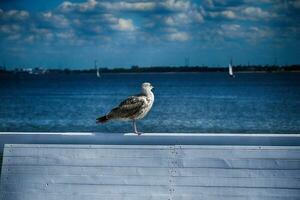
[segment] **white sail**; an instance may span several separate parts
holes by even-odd
[[[229,64],[229,74],[230,76],[234,76],[232,66],[233,65]]]
[[[97,77],[100,77],[99,67],[98,69],[97,67]]]

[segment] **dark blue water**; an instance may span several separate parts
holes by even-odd
[[[224,73],[173,73],[169,74],[104,74],[99,80],[94,74],[72,75],[48,75],[40,76],[0,75],[0,131],[86,131],[109,132],[130,132],[132,128],[130,122],[112,122],[102,125],[96,125],[95,120],[98,116],[103,115],[129,95],[138,93],[142,82],[148,81],[154,85],[155,100],[153,108],[146,118],[138,122],[138,128],[144,132],[229,132],[236,133],[240,132],[247,133],[300,133],[300,73],[251,73],[239,74],[233,79]]]

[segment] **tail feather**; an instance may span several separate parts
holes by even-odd
[[[96,119],[96,123],[104,123],[108,121],[109,120],[107,116],[106,115],[101,117],[100,117]]]

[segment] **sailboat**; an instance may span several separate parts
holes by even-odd
[[[229,76],[234,78],[235,76],[233,73],[232,62],[232,60],[229,64],[228,68],[229,72]]]
[[[97,66],[97,60],[95,60],[95,64],[96,74],[99,79],[100,76],[99,68]]]
[[[100,76],[99,67],[98,69],[97,67],[97,71],[96,74],[99,79]]]

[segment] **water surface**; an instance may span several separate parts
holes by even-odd
[[[237,74],[236,78],[231,78],[225,73],[181,73],[159,74],[103,74],[100,79],[93,74],[66,74],[58,75],[50,74],[41,76],[27,75],[0,75],[0,131],[61,131],[128,132],[132,130],[131,123],[125,122],[112,122],[102,125],[95,125],[95,119],[108,111],[129,95],[139,93],[141,83],[147,81],[154,85],[155,100],[153,108],[147,117],[138,123],[138,128],[145,132],[175,132],[260,133],[300,133],[300,73],[249,73]]]

